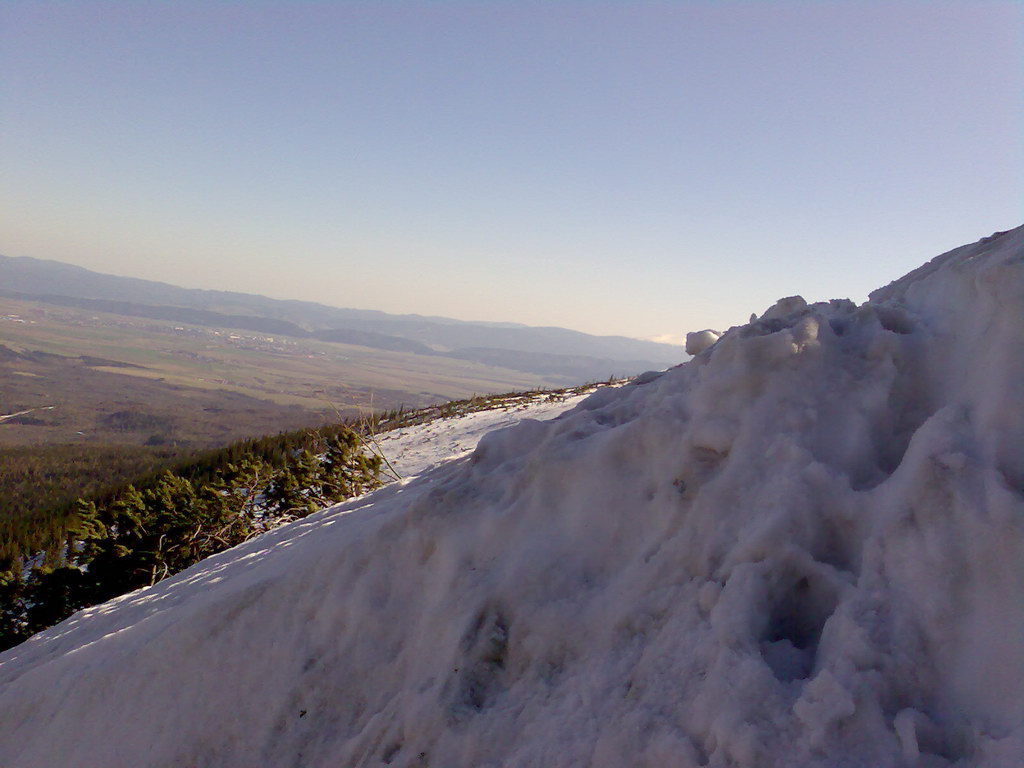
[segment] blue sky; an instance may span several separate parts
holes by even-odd
[[[1022,222],[1024,195],[1024,5],[1018,2],[416,3],[192,2],[56,3],[7,1],[0,10],[0,254],[59,259],[101,271],[345,306],[548,325],[644,337],[736,324],[785,295],[856,299],[947,249]]]

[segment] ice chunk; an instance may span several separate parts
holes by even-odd
[[[715,343],[716,343],[721,336],[720,332],[708,329],[687,333],[686,338],[685,350],[687,354],[695,356],[700,354]]]
[[[799,295],[780,299],[759,318],[762,320],[781,319],[806,308],[808,303]]]

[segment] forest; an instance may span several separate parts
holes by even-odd
[[[81,468],[80,484],[89,491],[75,500],[31,511],[32,498],[23,499],[21,514],[4,521],[0,570],[0,650],[9,648],[81,609],[158,582],[214,554],[326,506],[373,489],[381,483],[382,458],[372,451],[358,424],[341,424],[327,428],[304,430],[235,443],[225,448],[197,455],[164,470],[145,470],[160,461],[160,455],[92,454],[92,462]],[[113,474],[143,469],[131,483],[101,487],[100,478],[105,461]],[[27,459],[20,465],[23,475],[43,474],[42,467]]]

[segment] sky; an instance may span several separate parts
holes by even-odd
[[[57,3],[8,0],[0,5],[0,254],[61,260],[109,273],[358,308],[565,327],[601,334],[678,338],[688,330],[734,326],[784,296],[866,299],[866,294],[946,250],[1022,223],[1024,211],[1024,4],[1016,2],[562,2],[191,2]]]

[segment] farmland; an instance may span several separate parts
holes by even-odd
[[[26,410],[47,408],[0,422],[0,446],[62,444],[216,446],[244,437],[321,424],[376,409],[421,406],[449,399],[551,384],[545,377],[452,358],[198,326],[94,312],[5,298],[0,303],[0,416]]]

